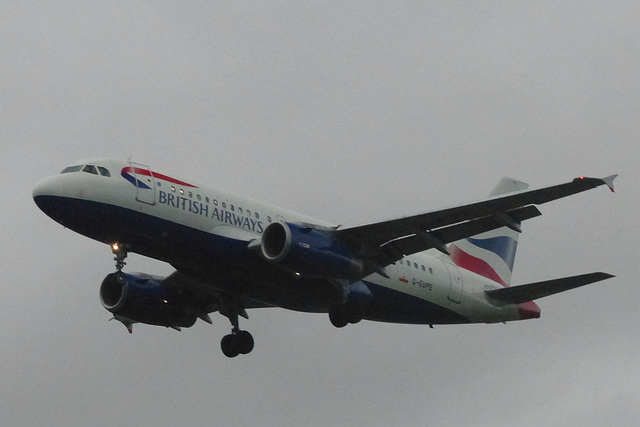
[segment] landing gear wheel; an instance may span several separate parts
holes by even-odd
[[[242,354],[248,354],[254,349],[254,340],[251,334],[247,331],[241,330],[239,326],[239,316],[241,313],[243,317],[248,318],[245,310],[239,300],[239,295],[233,295],[223,303],[220,313],[228,317],[232,326],[231,334],[225,336],[221,342],[221,349],[226,356],[232,358]]]
[[[342,311],[342,306],[333,306],[329,311],[329,318],[332,324],[337,328],[342,328],[346,326],[349,322],[345,314],[343,309]]]
[[[237,356],[240,354],[248,354],[254,349],[254,341],[252,335],[247,331],[237,331],[239,332],[226,335],[221,342],[221,348],[226,357],[232,358]]]
[[[237,343],[236,335],[232,334],[228,335],[224,336],[221,342],[221,348],[226,357],[233,358],[240,354]]]
[[[237,343],[237,347],[240,354],[248,354],[253,350],[254,346],[254,340],[251,334],[247,331],[240,331],[236,336]]]
[[[346,304],[332,307],[329,311],[329,317],[332,324],[337,328],[341,328],[349,324],[355,324],[361,321],[364,315],[364,308],[360,305],[348,303]]]
[[[353,304],[346,304],[344,307],[345,316],[350,324],[355,324],[359,323],[362,319],[364,315],[364,309],[361,305]]]

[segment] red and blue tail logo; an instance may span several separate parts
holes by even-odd
[[[506,286],[509,286],[513,270],[519,234],[508,229],[502,228],[451,244],[449,248],[451,259],[456,265]]]
[[[450,259],[458,266],[492,280],[505,286],[509,286],[513,270],[519,233],[507,227],[503,227],[470,238],[452,243],[449,247]],[[498,183],[491,193],[490,197],[521,191],[528,188],[528,184],[512,178],[504,177]]]

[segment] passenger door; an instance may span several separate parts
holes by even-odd
[[[463,290],[463,281],[462,276],[458,267],[452,264],[445,262],[443,262],[448,270],[450,278],[450,286],[448,298],[451,301],[459,304],[461,301]]]
[[[156,189],[155,190],[156,185],[155,180],[149,166],[130,162],[136,181],[137,192],[136,195],[136,200],[144,204],[155,205],[156,201],[155,195]]]

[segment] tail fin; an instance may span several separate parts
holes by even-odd
[[[513,270],[519,233],[509,227],[503,227],[452,243],[449,247],[450,258],[456,265],[497,282],[505,286],[509,286]],[[528,184],[514,179],[505,177],[501,179],[489,196],[496,196],[528,189]]]

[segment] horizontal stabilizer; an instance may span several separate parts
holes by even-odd
[[[497,300],[508,303],[518,304],[530,301],[565,291],[614,277],[613,275],[601,272],[592,273],[540,282],[505,288],[484,291],[486,294]]]

